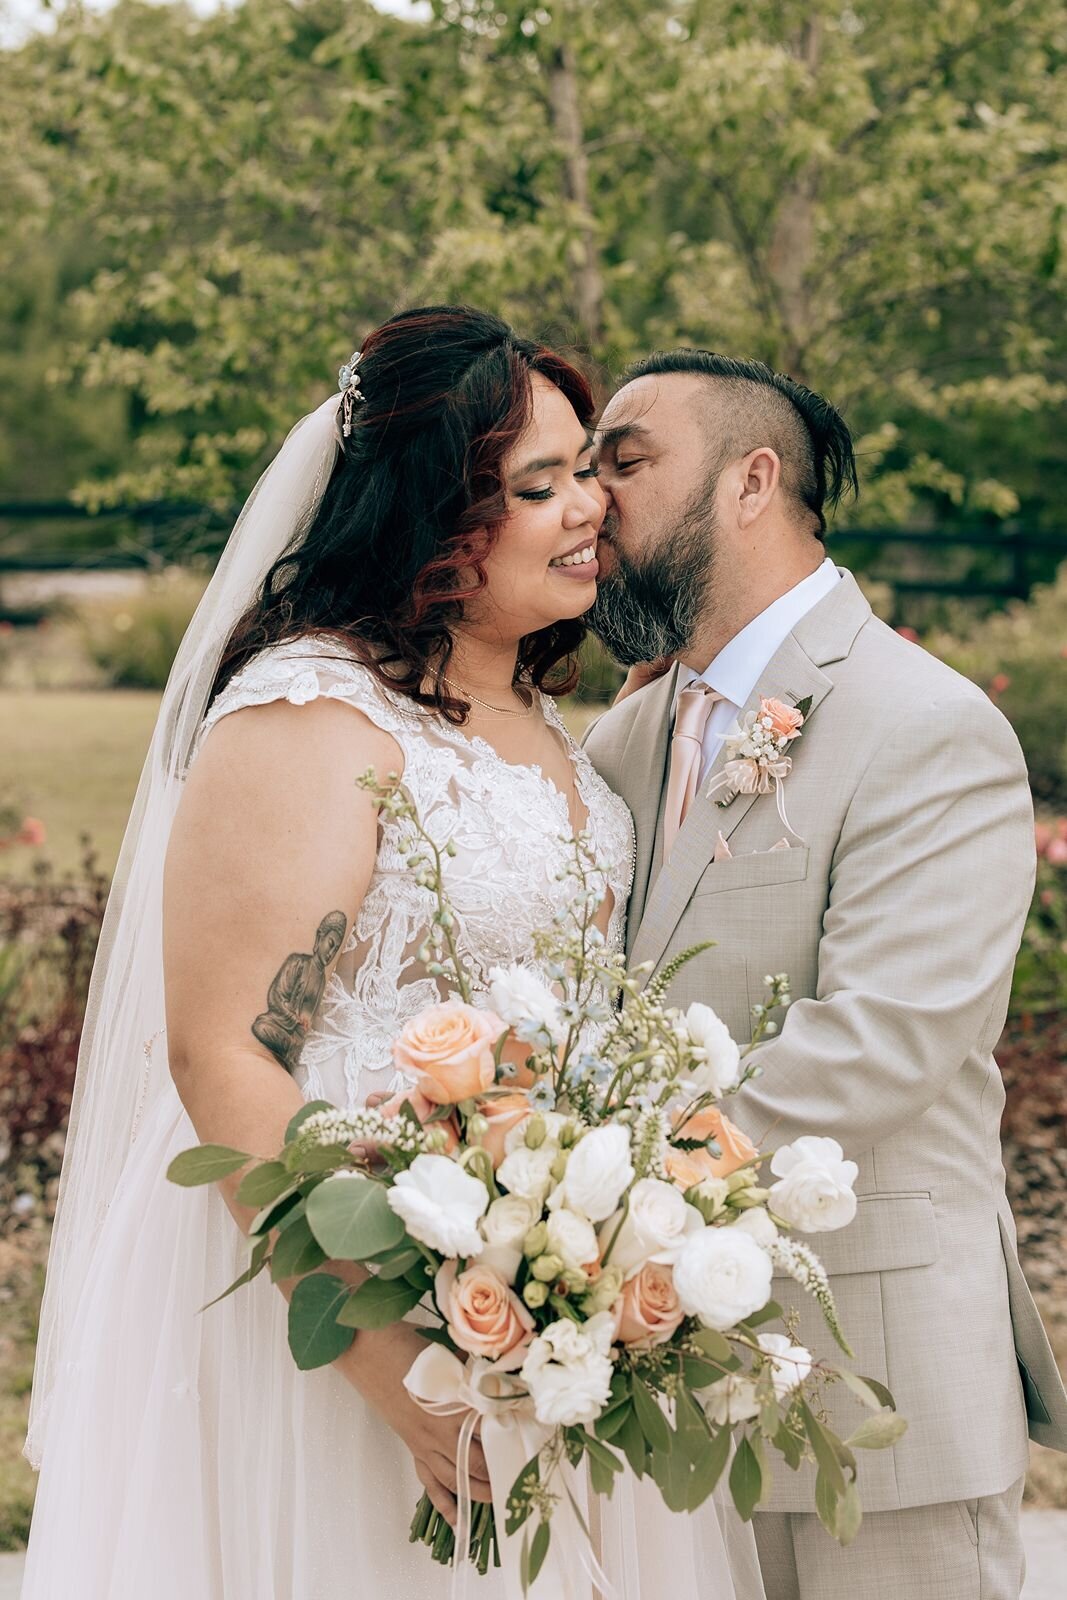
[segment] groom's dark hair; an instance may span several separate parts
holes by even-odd
[[[820,538],[826,530],[825,510],[834,508],[845,492],[859,493],[851,433],[839,412],[825,399],[801,383],[759,361],[736,359],[701,349],[683,348],[657,352],[631,365],[623,376],[623,383],[645,376],[684,374],[704,378],[723,392],[724,405],[716,409],[715,424],[726,431],[716,439],[718,458],[709,475],[714,477],[727,462],[764,444],[774,449],[782,463],[782,490],[817,519],[812,531]]]

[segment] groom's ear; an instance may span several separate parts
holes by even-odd
[[[761,447],[747,454],[737,465],[737,500],[736,511],[739,527],[748,527],[766,512],[776,495],[781,481],[781,462],[776,452],[769,447]]]

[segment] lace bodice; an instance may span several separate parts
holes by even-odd
[[[281,699],[300,706],[322,697],[351,704],[394,738],[404,757],[404,783],[417,805],[422,823],[439,847],[452,842],[456,855],[447,861],[446,886],[457,921],[457,941],[462,960],[479,988],[487,987],[490,967],[518,962],[535,966],[531,948],[533,932],[547,927],[570,893],[556,878],[572,857],[567,799],[536,767],[510,764],[492,746],[388,689],[332,640],[304,639],[265,650],[236,675],[212,704],[199,733],[194,757],[210,729],[228,712]],[[444,995],[418,958],[435,902],[429,890],[418,887],[406,862],[411,847],[404,824],[383,816],[373,876],[304,1045],[296,1075],[306,1099],[322,1099],[351,1110],[372,1092],[404,1086],[392,1063],[391,1045],[405,1022]],[[607,937],[610,946],[621,948],[633,867],[633,823],[625,803],[608,788],[566,730],[553,700],[540,696],[545,718],[566,740],[596,857],[605,864],[613,902]]]

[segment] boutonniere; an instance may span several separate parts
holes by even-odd
[[[778,699],[761,696],[758,709],[747,713],[742,723],[735,723],[725,737],[726,765],[706,793],[710,799],[722,788],[728,792],[716,804],[721,808],[727,807],[741,794],[751,795],[775,792],[780,816],[786,827],[797,837],[785,814],[782,790],[784,780],[792,769],[791,745],[800,736],[812,703],[811,695],[789,705]]]

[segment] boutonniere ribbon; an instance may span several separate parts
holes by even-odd
[[[728,793],[716,803],[723,809],[741,794],[749,795],[775,793],[778,813],[786,829],[803,844],[801,837],[788,821],[784,800],[784,780],[792,769],[791,745],[800,735],[812,703],[810,695],[790,706],[778,699],[761,696],[758,710],[748,712],[742,723],[735,723],[725,736],[726,765],[705,793],[709,799],[725,789]]]

